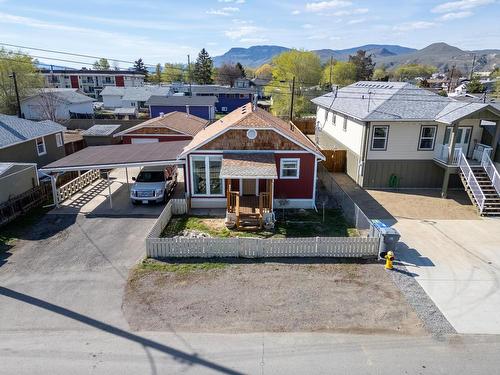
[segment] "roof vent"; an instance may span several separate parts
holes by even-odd
[[[256,138],[257,134],[257,131],[255,129],[251,128],[252,129],[248,129],[246,134],[248,139],[252,140]]]
[[[159,115],[162,119],[164,116],[164,112],[160,112]]]

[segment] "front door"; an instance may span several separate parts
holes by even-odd
[[[461,148],[463,153],[466,155],[468,154],[468,150],[471,137],[472,127],[459,127],[456,139],[456,149]],[[450,138],[452,127],[447,127],[446,130],[444,140],[444,144],[449,146]]]
[[[242,179],[242,195],[254,195],[255,197],[256,193],[256,180],[254,179]]]

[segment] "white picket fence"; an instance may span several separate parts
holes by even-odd
[[[160,238],[161,233],[172,217],[173,204],[171,199],[160,215],[157,221],[146,238],[146,256],[154,258],[185,257],[247,257],[251,258],[268,257],[351,257],[355,258],[364,257],[377,257],[380,244],[380,238],[370,237],[321,237],[274,239],[246,238],[241,237],[227,238]]]
[[[78,192],[85,187],[89,185],[100,177],[100,170],[96,169],[92,170],[86,172],[80,176],[74,179],[57,189],[57,198],[59,203],[69,198],[73,195]]]
[[[187,201],[185,198],[178,198],[174,199],[169,200],[172,204],[172,214],[175,215],[180,215],[185,214],[188,212],[188,208]]]

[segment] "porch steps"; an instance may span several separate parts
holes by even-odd
[[[482,216],[500,216],[500,196],[497,192],[492,184],[490,179],[483,167],[475,166],[470,168],[475,176],[482,191],[485,196],[485,201]],[[460,177],[468,195],[478,210],[479,210],[478,205],[470,188],[463,173],[460,173]]]
[[[259,230],[262,226],[262,217],[259,213],[245,214],[240,213],[239,220],[239,224],[238,229],[243,230]]]

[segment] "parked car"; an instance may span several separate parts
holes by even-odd
[[[156,166],[154,167],[143,167],[137,177],[132,178],[135,182],[132,187],[130,197],[133,204],[143,203],[144,204],[164,202],[172,192],[177,182],[177,168],[174,166]]]

